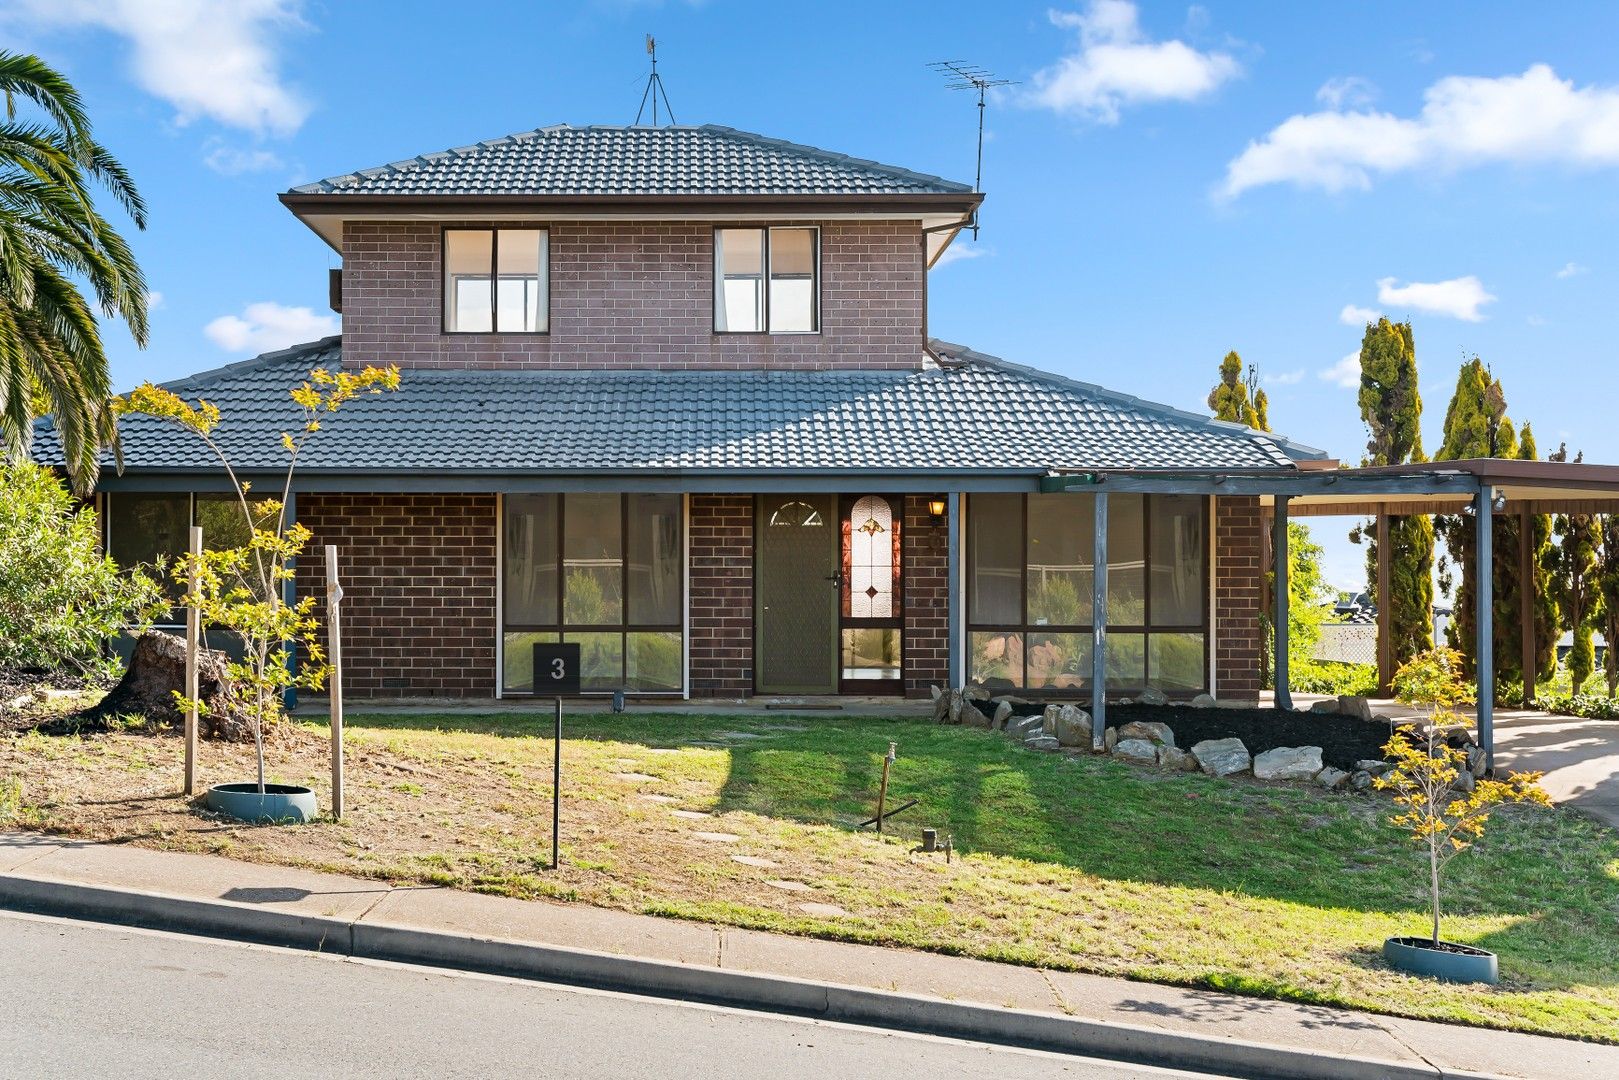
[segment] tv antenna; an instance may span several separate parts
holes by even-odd
[[[977,152],[974,192],[981,191],[984,128],[987,91],[993,87],[1017,84],[1015,80],[999,78],[986,69],[957,60],[931,62],[927,66],[946,78],[948,89],[973,90],[977,92],[978,125]],[[975,241],[979,235],[978,211],[975,207],[970,227]]]
[[[650,99],[652,115],[652,126],[658,126],[658,98],[662,96],[669,124],[674,125],[675,119],[665,91],[663,83],[657,69],[656,44],[653,36],[649,34],[646,37],[646,51],[650,59],[651,68],[634,126],[640,126],[643,115]]]

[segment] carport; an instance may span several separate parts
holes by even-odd
[[[1498,515],[1520,517],[1518,562],[1523,579],[1528,580],[1532,555],[1530,519],[1535,515],[1619,513],[1619,466],[1478,458],[1391,466],[1340,468],[1333,461],[1303,461],[1295,469],[1224,473],[1172,470],[1127,470],[1049,474],[1041,480],[1041,491],[1086,491],[1096,495],[1093,704],[1099,715],[1105,707],[1106,543],[1106,497],[1109,492],[1149,492],[1214,496],[1257,496],[1268,517],[1271,542],[1275,704],[1291,708],[1288,686],[1288,523],[1291,517],[1349,516],[1375,519],[1377,543],[1378,677],[1385,693],[1392,678],[1391,590],[1389,524],[1392,517],[1469,514],[1475,521],[1474,569],[1476,583],[1477,737],[1494,769],[1494,674],[1493,522]],[[1517,616],[1525,629],[1523,662],[1527,685],[1534,686],[1535,662],[1532,601],[1526,589]]]

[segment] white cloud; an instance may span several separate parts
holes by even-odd
[[[1588,268],[1571,261],[1555,273],[1555,277],[1560,280],[1564,280],[1586,272]]]
[[[273,152],[258,148],[247,149],[229,146],[215,142],[204,156],[204,163],[214,171],[229,176],[281,167],[283,163],[281,158]]]
[[[149,311],[161,309],[164,306],[165,300],[164,294],[160,291],[156,290],[149,290],[146,295],[146,299],[147,307]]]
[[[1383,304],[1447,316],[1469,322],[1482,321],[1481,306],[1496,301],[1496,297],[1486,291],[1482,283],[1476,276],[1469,276],[1432,283],[1412,282],[1398,286],[1394,277],[1388,277],[1378,280],[1378,301]]]
[[[1337,110],[1345,107],[1360,108],[1367,106],[1376,97],[1377,87],[1370,81],[1359,76],[1348,76],[1330,79],[1319,88],[1316,94],[1316,99],[1331,109]]]
[[[986,249],[974,245],[970,245],[958,237],[942,254],[934,264],[935,268],[942,267],[955,262],[978,258],[988,253]]]
[[[274,302],[256,302],[246,306],[240,315],[224,315],[213,320],[203,329],[206,336],[222,349],[233,352],[265,352],[315,340],[338,333],[340,322],[334,315],[317,314],[307,307],[282,305]]]
[[[1339,321],[1346,325],[1361,326],[1378,321],[1382,317],[1382,313],[1376,310],[1367,308],[1352,304],[1346,304],[1339,314]]]
[[[12,6],[10,16],[42,29],[101,29],[128,40],[132,75],[140,87],[174,106],[180,125],[202,117],[255,132],[287,135],[297,131],[309,112],[309,105],[282,81],[278,68],[277,37],[282,31],[303,26],[300,16],[302,0],[20,0]]]
[[[1369,189],[1375,176],[1418,170],[1441,172],[1493,163],[1547,163],[1581,167],[1619,166],[1619,85],[1576,88],[1571,81],[1559,79],[1551,66],[1536,63],[1522,74],[1494,78],[1451,76],[1438,80],[1425,91],[1423,108],[1416,117],[1400,117],[1388,112],[1329,110],[1290,117],[1231,161],[1218,194],[1227,199],[1264,184],[1288,183],[1333,192]]]
[[[1359,349],[1345,356],[1335,364],[1317,372],[1319,378],[1341,388],[1355,388],[1359,386],[1361,373]]]
[[[1527,326],[1538,327],[1546,325],[1547,321],[1545,318],[1537,314],[1531,314],[1526,319]]]
[[[1293,371],[1266,375],[1262,376],[1262,382],[1268,385],[1283,386],[1289,386],[1299,384],[1303,379],[1306,373],[1302,368]]]
[[[1083,117],[1107,124],[1117,124],[1122,106],[1157,101],[1196,101],[1242,73],[1241,65],[1226,52],[1201,52],[1181,40],[1149,41],[1141,31],[1136,5],[1128,0],[1092,0],[1082,12],[1048,11],[1048,17],[1055,26],[1079,31],[1078,49],[1034,74],[1030,101],[1061,113]]]

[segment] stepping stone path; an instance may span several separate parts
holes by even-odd
[[[808,914],[825,917],[846,917],[850,913],[836,905],[820,903],[806,903],[798,905],[798,909]]]
[[[696,837],[703,840],[712,842],[729,843],[737,841],[741,838],[736,834],[732,834],[724,832],[706,832],[700,831],[693,834]]]
[[[647,748],[647,752],[655,754],[675,754],[680,752],[678,748],[669,748],[654,747]]]
[[[771,737],[762,733],[750,732],[732,731],[719,733],[716,738],[731,740],[749,740]]]
[[[621,772],[612,774],[614,779],[630,782],[654,781],[660,778],[639,772]]]
[[[773,868],[779,865],[774,861],[764,858],[746,855],[734,855],[730,857],[734,861],[744,865],[762,868]]]
[[[705,813],[686,810],[675,810],[670,812],[674,817],[689,820],[708,820],[712,815]]]
[[[813,891],[810,887],[800,882],[787,880],[768,880],[765,884],[777,889],[790,892],[809,892]]]
[[[642,793],[639,797],[645,800],[660,803],[674,803],[680,800],[675,797],[660,794],[648,793]]]

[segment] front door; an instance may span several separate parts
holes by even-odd
[[[836,692],[838,680],[837,637],[841,576],[835,496],[828,494],[761,496],[756,501],[756,690],[769,694],[828,694]]]

